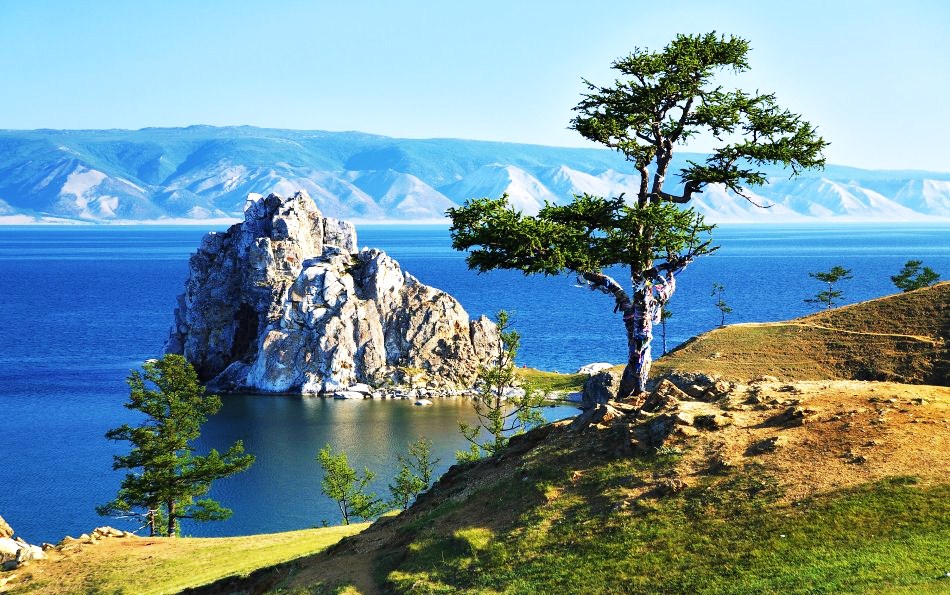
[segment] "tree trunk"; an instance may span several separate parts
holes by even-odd
[[[651,345],[654,325],[660,323],[663,306],[670,298],[675,290],[675,278],[673,273],[669,272],[666,277],[656,282],[646,281],[641,288],[635,291],[629,309],[623,314],[628,340],[628,360],[622,377],[617,399],[633,398],[637,400],[644,396],[647,391],[647,384],[652,363]]]
[[[348,512],[348,507],[345,497],[341,500],[337,502],[340,509],[343,522],[344,525],[348,525],[350,524]]]
[[[652,330],[654,317],[653,312],[657,307],[650,288],[646,287],[634,293],[630,310],[624,316],[628,339],[628,360],[622,377],[618,394],[619,400],[630,397],[639,398],[646,390],[646,386],[652,362],[651,352]]]
[[[168,512],[167,533],[169,537],[175,537],[177,534],[177,513],[174,500],[170,500],[166,503]]]

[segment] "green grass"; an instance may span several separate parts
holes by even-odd
[[[86,593],[144,595],[176,593],[186,588],[200,586],[228,576],[246,575],[255,570],[321,551],[343,538],[363,530],[368,523],[352,525],[232,538],[130,538],[105,540],[98,544],[85,546],[82,552],[54,561],[32,564],[17,572],[26,582],[17,582],[10,593],[42,593],[46,595]]]
[[[528,368],[518,368],[516,372],[517,377],[530,386],[532,389],[541,390],[547,393],[555,391],[565,393],[581,391],[588,376],[587,374],[563,374],[556,372],[551,372]]]
[[[522,501],[538,503],[524,508],[517,523],[499,532],[476,521],[447,535],[421,530],[408,545],[409,555],[383,571],[390,587],[399,592],[487,592],[762,593],[950,592],[950,579],[939,578],[950,570],[950,486],[918,487],[912,478],[896,478],[788,505],[778,503],[782,490],[759,468],[751,466],[720,476],[712,476],[674,496],[640,498],[618,509],[623,489],[664,476],[676,455],[640,459],[616,460],[590,466],[576,482],[559,480],[531,483],[515,480],[493,487],[514,503],[522,491]]]

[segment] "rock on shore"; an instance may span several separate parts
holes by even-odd
[[[0,570],[11,570],[15,569],[31,560],[36,560],[46,558],[43,550],[38,546],[32,545],[19,538],[14,538],[14,531],[10,525],[6,523],[2,517],[0,517]]]
[[[175,321],[165,351],[182,354],[194,365],[200,377],[211,389],[313,394],[332,393],[362,382],[375,387],[403,381],[399,367],[423,370],[427,381],[448,388],[470,387],[477,370],[497,343],[497,328],[487,317],[471,320],[458,301],[443,291],[424,285],[378,249],[357,250],[356,232],[352,224],[322,216],[307,193],[300,192],[291,197],[249,195],[244,220],[223,233],[208,233],[191,259],[189,277],[175,313]]]

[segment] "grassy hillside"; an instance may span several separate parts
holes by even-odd
[[[63,551],[47,551],[48,559],[33,562],[13,572],[0,572],[0,593],[33,593],[48,595],[89,593],[141,595],[176,593],[186,588],[206,584],[225,577],[246,575],[254,570],[315,553],[367,527],[364,524],[233,538],[109,538],[98,540],[89,539]]]
[[[655,372],[658,376],[676,370],[713,373],[738,380],[764,374],[784,379],[835,379],[886,380],[917,384],[950,386],[950,281],[932,287],[851,305],[786,322],[733,325],[711,331],[686,343],[656,363]]]
[[[950,388],[856,380],[863,378],[894,378],[913,383],[945,378],[949,283],[936,287],[825,312],[786,323],[732,326],[705,334],[657,363],[658,371],[712,372],[726,378],[691,397],[670,383],[660,384],[650,413],[619,404],[615,417],[581,431],[564,422],[537,430],[515,441],[503,456],[452,469],[407,512],[381,521],[324,553],[260,571],[244,580],[196,591],[221,594],[237,588],[276,593],[375,592],[429,592],[840,593],[890,592],[941,593],[950,591]]]
[[[486,592],[783,593],[948,592],[950,564],[950,389],[893,384],[826,381],[791,385],[777,382],[736,385],[712,402],[683,399],[635,419],[630,413],[582,431],[572,431],[566,422],[541,428],[517,440],[504,456],[453,469],[409,511],[381,521],[323,553],[264,571],[222,589],[206,588],[197,593],[224,593],[236,589],[273,593],[385,592],[426,593]]]

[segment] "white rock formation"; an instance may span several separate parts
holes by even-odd
[[[614,365],[606,362],[595,362],[583,366],[578,369],[576,373],[579,374],[586,374],[591,376],[600,372],[604,370],[609,369]]]
[[[5,571],[15,569],[31,560],[43,559],[46,557],[42,549],[38,546],[32,545],[19,538],[14,538],[14,531],[0,516],[0,569]]]
[[[471,385],[479,364],[485,362],[497,339],[496,326],[485,317],[472,321],[458,302],[446,293],[425,285],[401,270],[398,263],[379,250],[356,251],[356,232],[351,224],[322,216],[305,192],[290,197],[249,195],[244,222],[231,227],[226,233],[209,233],[190,262],[190,275],[175,314],[175,323],[165,351],[184,354],[214,390],[255,390],[264,392],[326,394],[343,391],[361,383],[374,387],[401,381],[400,367],[422,369],[429,380],[447,388]]]

